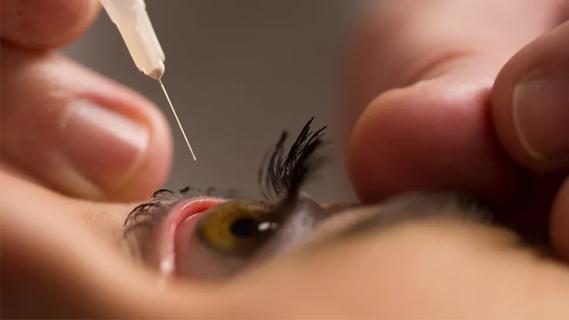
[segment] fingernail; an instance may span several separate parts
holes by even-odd
[[[515,128],[519,139],[526,152],[535,160],[545,165],[564,165],[569,162],[569,75],[565,76],[558,75],[551,77],[541,77],[528,80],[515,85],[513,96],[513,115]]]
[[[72,103],[69,107],[69,112],[62,122],[62,137],[64,144],[63,157],[79,174],[100,188],[103,193],[111,192],[122,185],[133,173],[148,147],[149,139],[149,131],[147,127],[131,118],[87,100],[81,100]]]

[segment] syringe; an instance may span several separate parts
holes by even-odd
[[[144,0],[100,0],[110,18],[116,25],[138,69],[148,76],[158,81],[164,93],[191,154],[195,162],[196,157],[192,147],[161,79],[165,71],[165,55],[161,47],[146,11]]]

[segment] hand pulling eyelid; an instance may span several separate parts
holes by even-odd
[[[146,10],[144,0],[99,0],[110,18],[116,25],[137,68],[146,75],[153,79],[158,81],[170,107],[194,161],[197,161],[195,154],[167,92],[162,80],[165,70],[165,54],[159,42]]]

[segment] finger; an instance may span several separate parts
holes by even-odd
[[[118,297],[132,297],[128,289],[137,288],[134,293],[142,291],[140,285],[149,279],[141,276],[141,272],[133,269],[126,255],[119,251],[119,237],[115,234],[122,233],[122,224],[131,206],[123,204],[92,203],[64,197],[37,185],[27,182],[0,171],[0,220],[2,224],[1,259],[2,291],[11,293],[2,296],[2,316],[34,318],[45,317],[65,318],[90,317],[109,317],[113,306],[117,305],[116,301],[129,301]],[[134,279],[129,280],[125,279],[125,274]],[[87,291],[90,299],[84,299]],[[33,309],[29,306],[33,300]],[[132,304],[135,300],[123,306]]]
[[[348,167],[352,182],[359,197],[365,202],[376,201],[393,194],[419,189],[435,190],[454,189],[473,193],[496,205],[507,205],[513,198],[522,176],[504,152],[494,133],[488,108],[489,94],[493,80],[506,59],[525,43],[545,30],[551,11],[543,8],[549,2],[539,2],[539,11],[531,1],[450,1],[397,1],[381,6],[364,26],[352,56],[354,60],[351,70],[351,112],[357,117],[348,150]]]
[[[3,0],[0,5],[1,35],[2,39],[10,41],[19,45],[31,48],[42,48],[60,46],[74,39],[86,29],[95,19],[99,11],[98,1],[92,0]]]
[[[471,82],[467,80],[462,81],[451,75],[401,89],[390,91],[381,95],[369,105],[360,118],[352,134],[349,163],[352,180],[361,199],[365,202],[374,202],[395,194],[417,190],[457,190],[474,194],[496,206],[507,206],[517,190],[516,185],[520,178],[519,173],[497,143],[488,116],[486,105],[489,81]]]
[[[124,223],[134,204],[97,202],[63,196],[42,186],[26,180],[0,168],[0,186],[3,191],[0,196],[0,211],[3,216],[3,222],[13,214],[19,215],[21,211],[36,217],[40,211],[48,214],[41,214],[47,220],[51,219],[56,220],[61,217],[88,229],[90,233],[94,233],[100,238],[116,247],[122,247],[124,228]]]
[[[171,158],[171,140],[167,124],[161,113],[147,100],[123,87],[99,76],[55,54],[32,52],[4,45],[1,60],[1,75],[4,80],[1,89],[1,100],[2,122],[0,139],[3,161],[48,186],[70,195],[93,199],[130,200],[145,198],[163,182],[168,172]]]
[[[569,188],[569,178],[568,178],[558,193],[552,209],[550,224],[551,241],[557,252],[564,258],[569,261]]]
[[[569,26],[569,21],[542,35],[522,50],[511,59],[501,71],[494,86],[492,103],[495,125],[502,142],[510,155],[522,165],[537,171],[547,171],[558,170],[569,167]]]

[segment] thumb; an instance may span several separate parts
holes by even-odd
[[[56,54],[24,50],[10,45],[3,45],[2,50],[0,74],[3,80],[0,92],[1,112],[0,138],[2,163],[30,178],[62,193],[86,199],[131,201],[145,198],[164,182],[169,169],[171,157],[171,140],[167,123],[164,118],[154,105],[139,95]]]
[[[504,207],[511,203],[519,185],[520,173],[499,145],[490,118],[488,103],[492,83],[504,62],[524,44],[543,32],[552,6],[547,2],[505,1],[408,1],[382,1],[377,8],[372,8],[369,18],[364,19],[355,39],[348,76],[349,116],[356,119],[347,151],[347,166],[354,189],[363,202],[374,202],[395,194],[417,190],[458,190],[471,193],[495,206]]]
[[[508,62],[497,77],[492,94],[492,109],[496,130],[502,143],[513,159],[522,165],[534,171],[566,175],[569,163],[569,21],[546,33],[523,49]],[[550,213],[550,236],[553,245],[562,256],[569,259],[569,178],[565,178],[565,182],[557,194]]]
[[[569,21],[546,33],[523,49],[509,61],[501,71],[494,85],[492,97],[493,113],[496,129],[503,144],[512,157],[524,166],[537,171],[552,171],[569,167]]]

